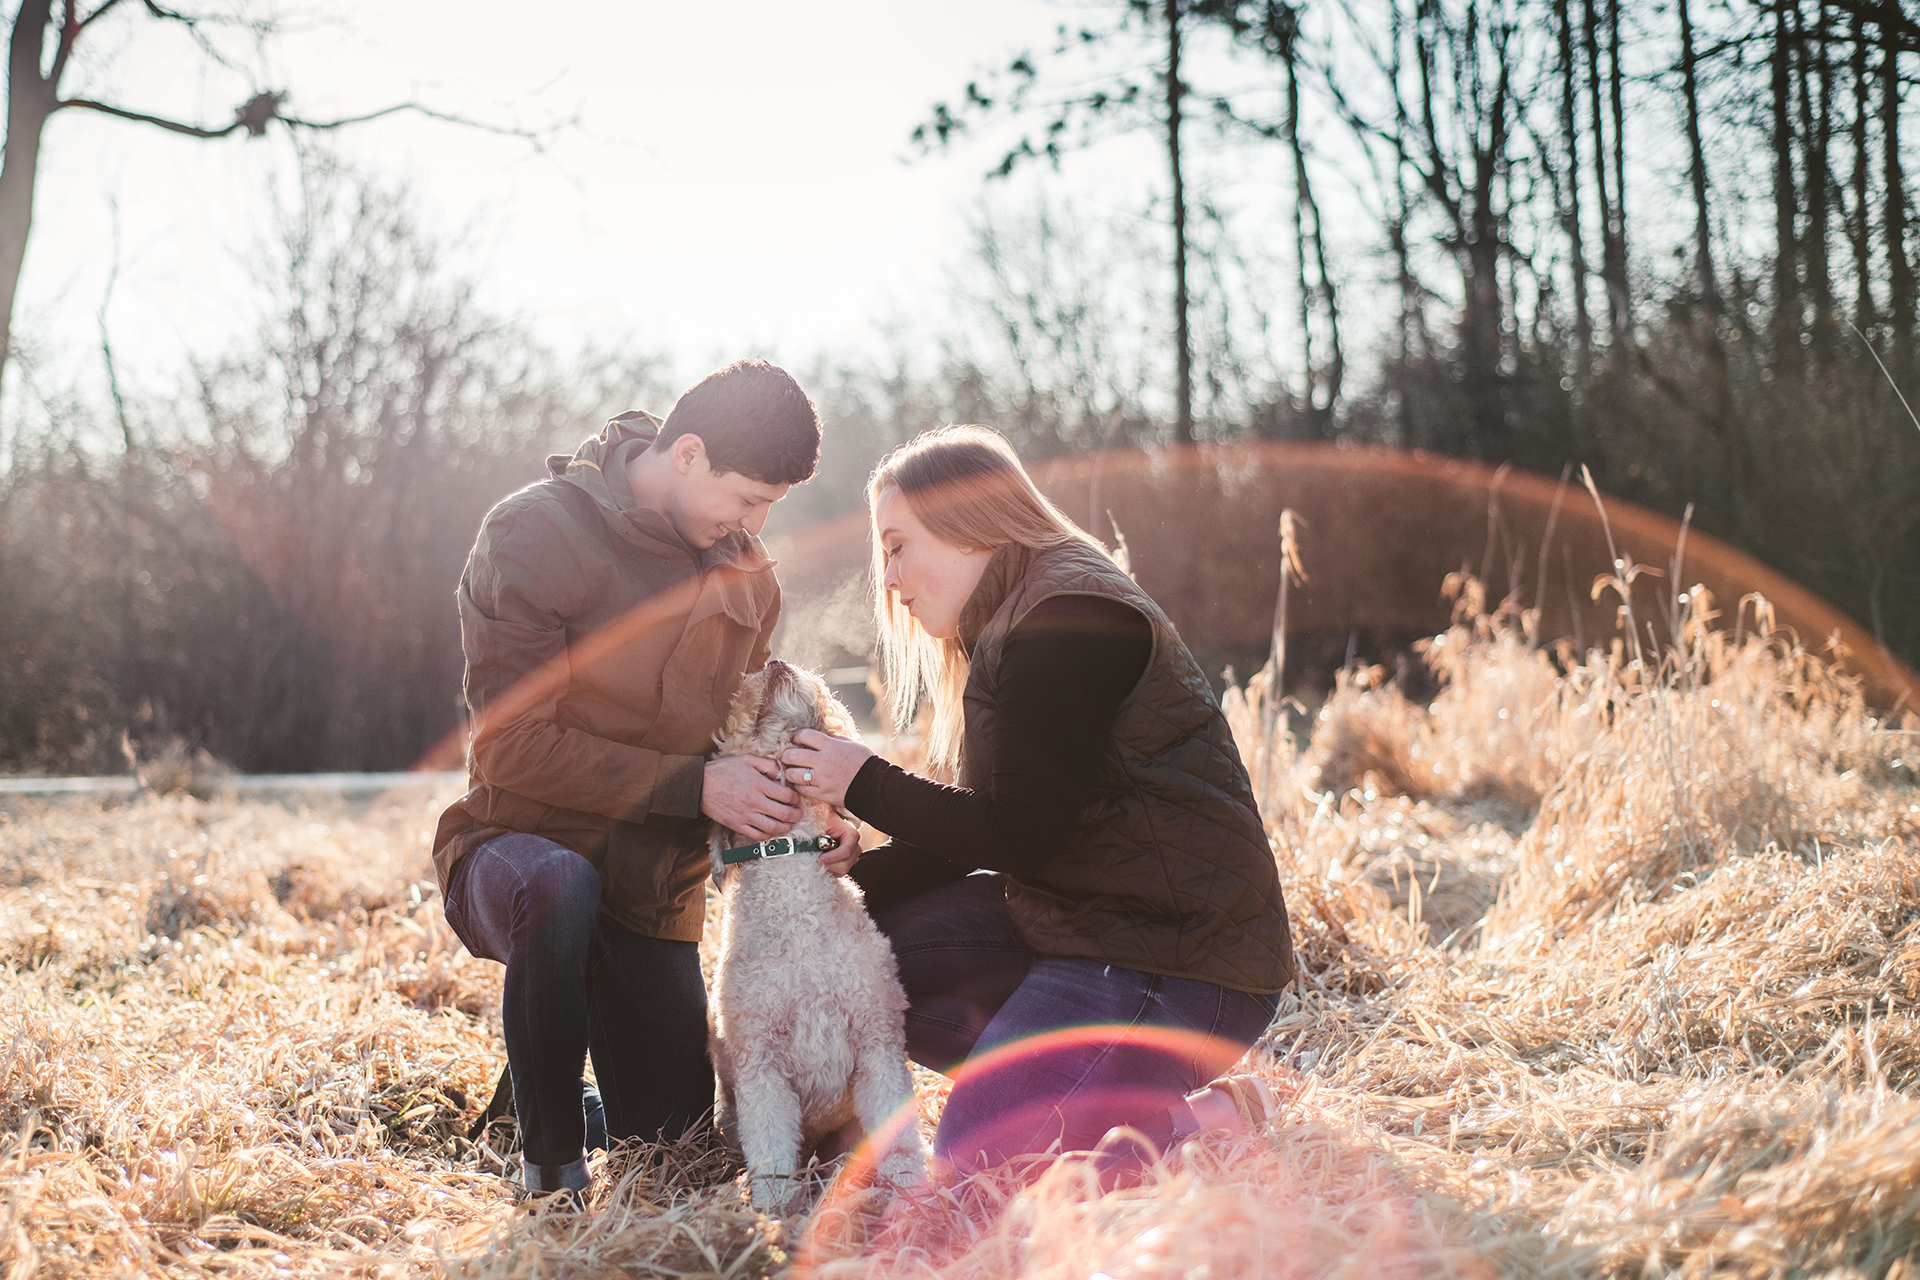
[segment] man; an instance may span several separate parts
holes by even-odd
[[[470,790],[441,817],[433,853],[449,923],[473,954],[506,963],[502,1010],[527,1194],[587,1190],[580,1072],[590,1048],[611,1138],[678,1139],[712,1106],[713,1078],[706,1054],[706,998],[698,961],[709,820],[761,839],[784,833],[800,813],[774,762],[748,757],[705,759],[742,675],[765,664],[781,603],[771,561],[757,538],[772,504],[815,472],[821,431],[815,408],[787,373],[763,362],[741,362],[713,373],[683,394],[663,423],[637,411],[618,416],[574,455],[549,458],[550,477],[505,499],[485,517],[458,589],[470,713]],[[858,854],[851,828],[840,829],[841,846],[823,859],[838,873]]]

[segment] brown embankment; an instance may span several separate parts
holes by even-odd
[[[1525,605],[1542,607],[1541,636],[1572,639],[1581,648],[1606,646],[1616,635],[1617,597],[1591,598],[1594,579],[1610,569],[1606,533],[1592,499],[1578,484],[1421,452],[1290,442],[1251,442],[1148,451],[1128,449],[1054,459],[1034,466],[1035,481],[1073,519],[1113,543],[1115,522],[1129,545],[1136,576],[1168,612],[1195,651],[1209,656],[1262,654],[1270,628],[1280,566],[1277,526],[1284,508],[1301,517],[1300,550],[1310,580],[1290,593],[1288,631],[1302,656],[1348,647],[1370,655],[1447,627],[1452,611],[1440,588],[1446,575],[1464,568],[1484,579],[1491,604],[1517,586]],[[1713,594],[1723,627],[1755,625],[1742,599],[1756,592],[1771,602],[1775,625],[1816,650],[1834,640],[1877,704],[1920,706],[1920,677],[1837,609],[1741,552],[1696,530],[1687,532],[1679,586],[1704,585]],[[854,512],[775,540],[790,611],[797,612],[866,567],[866,516]],[[1664,644],[1679,523],[1611,496],[1604,503],[1618,552],[1658,572],[1639,578],[1633,596],[1639,623]]]

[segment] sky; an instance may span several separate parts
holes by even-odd
[[[727,6],[582,0],[558,9],[494,0],[196,0],[202,12],[274,13],[281,29],[258,46],[214,33],[232,66],[213,60],[176,24],[154,21],[136,0],[124,0],[88,34],[62,92],[217,126],[258,89],[286,89],[291,114],[326,120],[410,100],[476,120],[535,128],[571,119],[544,147],[414,115],[398,115],[326,134],[346,162],[385,181],[406,181],[423,226],[448,239],[455,269],[479,281],[484,306],[520,320],[563,357],[586,343],[667,355],[681,381],[738,355],[770,356],[803,370],[818,360],[890,363],[898,349],[961,329],[952,316],[982,208],[1018,211],[1040,197],[1071,203],[1084,225],[1131,220],[1133,246],[1166,246],[1164,159],[1151,129],[1113,138],[1007,184],[983,180],[1015,133],[1006,125],[952,151],[918,155],[908,137],[937,100],[956,101],[969,78],[1036,50],[1050,87],[1073,82],[1047,54],[1057,27],[1110,22],[1116,0],[808,0],[735,0]],[[193,366],[235,350],[258,324],[275,198],[287,201],[298,160],[286,132],[202,142],[76,109],[50,120],[14,336],[27,355],[9,370],[8,396],[99,393],[103,331],[130,396],[161,400],[191,391]],[[1232,147],[1205,130],[1188,131],[1190,207],[1224,209],[1239,254],[1280,322],[1270,335],[1283,371],[1297,364],[1289,274],[1290,186],[1275,148]],[[1366,191],[1372,173],[1337,120],[1307,121],[1351,349],[1385,323],[1378,227]],[[1208,90],[1272,90],[1273,68],[1230,59],[1200,42],[1187,48],[1188,79]],[[1133,276],[1096,281],[1160,317],[1167,265],[1142,260]],[[1657,123],[1635,139],[1635,165],[1667,155]],[[1661,208],[1683,202],[1642,200],[1642,245]],[[1636,179],[1635,192],[1679,189],[1658,173]],[[1145,70],[1150,53],[1123,49],[1114,59]],[[1156,388],[1172,374],[1150,359]]]
[[[890,328],[938,309],[999,151],[990,142],[919,158],[907,140],[912,127],[983,68],[1050,43],[1055,27],[1087,12],[1069,0],[969,0],[965,5],[863,0],[728,4],[578,3],[561,8],[481,0],[411,0],[399,5],[342,1],[279,9],[284,28],[261,47],[227,40],[236,67],[221,68],[180,31],[127,4],[92,31],[62,91],[176,118],[221,125],[256,88],[288,89],[290,113],[319,120],[412,100],[479,120],[535,127],[577,116],[542,152],[522,141],[404,114],[331,134],[352,165],[409,183],[426,224],[450,236],[458,263],[478,276],[488,305],[527,320],[541,339],[565,349],[591,337],[667,351],[685,371],[748,352],[794,361],[882,351]],[[297,161],[283,136],[196,141],[78,109],[50,120],[16,325],[41,387],[84,383],[98,364],[103,325],[130,391],[165,395],[185,388],[191,359],[212,359],[245,335],[258,315],[258,261]],[[1158,172],[1149,140],[1107,143],[1048,182],[1100,202],[1142,208]]]

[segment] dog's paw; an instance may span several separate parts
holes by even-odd
[[[875,1173],[878,1179],[898,1189],[902,1189],[920,1186],[926,1181],[927,1168],[925,1154],[918,1150],[895,1148],[887,1153],[878,1164]]]
[[[750,1203],[755,1210],[770,1216],[787,1217],[804,1208],[809,1198],[810,1180],[805,1172],[791,1174],[761,1173],[749,1175]]]

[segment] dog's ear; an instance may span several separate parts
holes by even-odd
[[[715,890],[723,889],[728,868],[722,859],[723,851],[729,846],[727,833],[716,827],[710,836],[710,849],[711,881]]]
[[[849,710],[834,694],[824,679],[809,671],[809,688],[813,701],[814,715],[821,729],[836,737],[859,739],[858,726]]]
[[[837,737],[859,740],[858,726],[851,713],[843,703],[823,685],[823,697],[820,709],[825,731]]]

